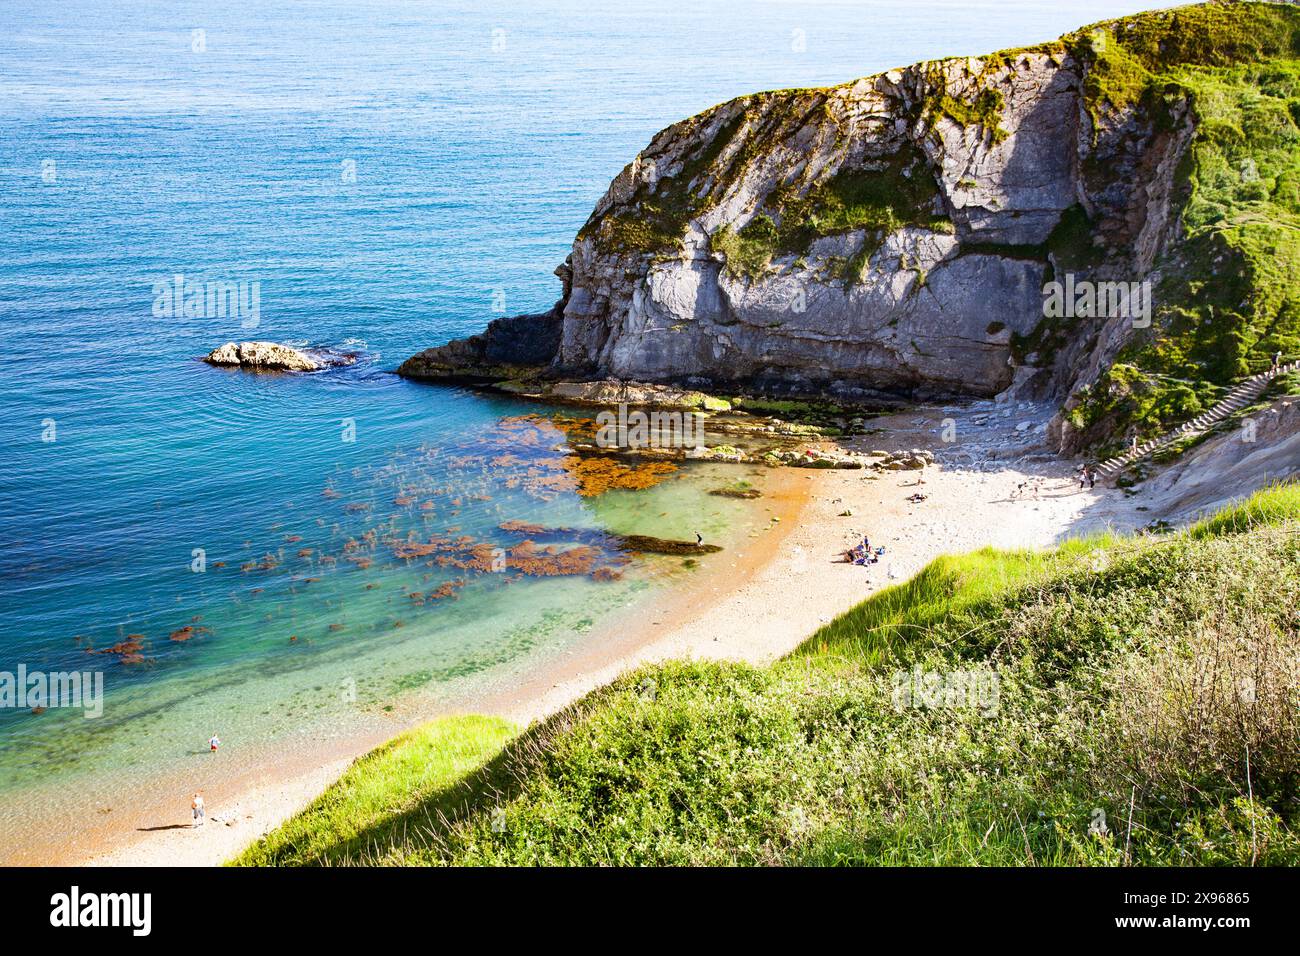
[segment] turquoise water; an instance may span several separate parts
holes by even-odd
[[[387,371],[414,351],[478,329],[495,313],[543,310],[559,295],[552,271],[606,185],[658,128],[734,95],[772,87],[830,84],[920,59],[1035,42],[1095,19],[1140,9],[1144,3],[973,2],[493,3],[219,3],[9,2],[0,7],[0,292],[4,468],[0,472],[0,671],[103,668],[107,687],[104,718],[0,709],[0,823],[13,839],[70,780],[89,795],[177,769],[214,730],[232,747],[271,749],[308,727],[347,732],[355,715],[449,699],[477,681],[509,682],[538,660],[598,638],[602,620],[687,575],[675,560],[636,560],[619,581],[472,573],[395,558],[392,545],[376,544],[368,568],[349,560],[348,539],[464,534],[508,548],[502,519],[673,536],[742,534],[764,522],[762,506],[702,495],[729,472],[686,470],[650,491],[581,498],[569,488],[530,488],[511,467],[491,463],[512,436],[502,419],[544,411],[518,402],[398,380]],[[350,368],[297,377],[248,375],[211,369],[194,359],[224,340],[261,338],[354,350],[361,359]],[[185,316],[157,310],[155,283],[176,277],[257,286],[257,314]],[[464,577],[453,598],[411,600]],[[138,650],[89,655],[137,635]],[[544,444],[528,454],[554,459]]]

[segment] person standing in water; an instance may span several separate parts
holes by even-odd
[[[695,533],[697,546],[702,545],[702,536],[698,531]]]
[[[209,741],[210,752],[216,753],[221,743],[218,736],[214,733]]]
[[[192,799],[192,826],[197,827],[203,826],[205,821],[205,806],[203,797],[201,792],[196,792]]]

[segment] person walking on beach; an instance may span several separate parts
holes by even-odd
[[[215,732],[209,740],[210,752],[216,753],[221,743]]]
[[[203,826],[205,821],[205,807],[203,798],[201,792],[196,792],[193,797],[191,806],[192,812],[192,826],[197,827]]]
[[[1085,464],[1080,468],[1078,480],[1080,491],[1084,490],[1087,484],[1089,476],[1088,466]]]

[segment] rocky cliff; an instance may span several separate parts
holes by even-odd
[[[1281,295],[1259,296],[1264,252],[1242,239],[1242,219],[1295,230],[1300,180],[1285,179],[1298,166],[1300,16],[1294,8],[1254,3],[1209,3],[1099,24],[1040,47],[918,64],[832,88],[762,93],[730,101],[660,132],[610,184],[559,270],[565,293],[553,313],[529,317],[517,351],[505,319],[469,349],[456,342],[409,359],[399,371],[417,378],[480,371],[494,378],[542,367],[552,376],[625,379],[773,393],[988,397],[1002,392],[1063,402],[1052,434],[1065,450],[1111,439],[1122,428],[1160,429],[1205,404],[1277,346],[1300,349],[1300,325],[1290,313],[1292,264],[1282,266]],[[1152,283],[1156,321],[1088,302],[1062,316],[1045,313],[1045,287],[1068,277],[1071,283]],[[1232,361],[1213,367],[1197,351],[1235,342]],[[1209,192],[1220,202],[1217,218],[1195,207]],[[482,360],[475,349],[495,341],[494,357]],[[1231,276],[1230,290],[1209,289],[1218,276]],[[1118,362],[1135,373],[1114,378]]]

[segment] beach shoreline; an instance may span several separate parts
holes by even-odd
[[[1046,454],[1039,443],[1049,410],[1035,406],[1011,408],[982,403],[964,408],[914,409],[872,420],[872,433],[840,443],[853,450],[930,448],[939,467],[916,471],[778,469],[766,481],[765,504],[771,511],[768,529],[751,533],[752,546],[720,554],[726,565],[709,568],[659,603],[653,614],[600,629],[603,640],[586,642],[577,652],[548,662],[514,686],[489,693],[471,705],[447,708],[448,713],[476,712],[506,717],[522,726],[551,714],[633,668],[670,659],[721,659],[763,664],[790,652],[826,622],[882,588],[904,581],[937,556],[987,547],[1043,547],[1071,535],[1109,527],[1131,531],[1149,518],[1118,489],[1078,489],[1073,463]],[[189,828],[186,819],[126,842],[84,845],[64,862],[88,865],[217,866],[313,801],[355,759],[403,730],[402,726],[385,735],[346,741],[275,768],[238,778],[208,801],[211,815],[234,824]],[[843,552],[865,536],[886,549],[878,564],[863,568],[844,562]],[[935,440],[944,422],[955,420],[970,437],[947,445]]]
[[[20,854],[6,861],[10,865],[218,865],[310,803],[356,759],[397,736],[438,717],[467,713],[498,714],[523,725],[553,710],[554,686],[571,689],[575,675],[617,673],[623,660],[631,659],[659,636],[660,629],[648,618],[642,601],[614,611],[573,650],[556,650],[483,687],[453,692],[445,701],[407,700],[391,713],[377,712],[364,728],[333,736],[311,733],[296,745],[269,753],[264,749],[222,755],[220,769],[201,761],[197,771],[171,772],[151,782],[153,791],[185,795],[162,810],[157,806],[120,806],[75,834],[57,832],[57,820],[39,829],[27,843],[42,846],[39,857]],[[728,547],[717,555],[725,565],[705,557],[696,571],[656,597],[654,620],[664,619],[664,614],[684,615],[708,593],[728,590],[763,559],[763,549]],[[766,544],[792,526],[806,499],[806,489],[784,468],[764,476],[765,500],[756,503],[778,520],[769,522],[762,539]],[[202,829],[189,826],[188,794],[197,788],[204,792],[209,817]]]

